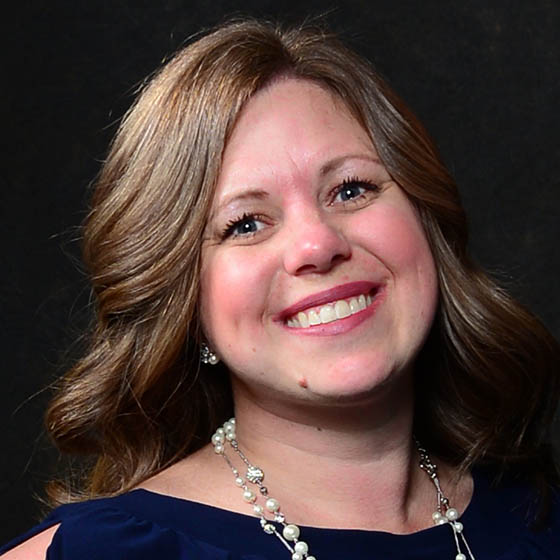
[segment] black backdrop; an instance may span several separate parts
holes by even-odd
[[[356,49],[371,59],[425,122],[459,184],[471,226],[471,247],[475,257],[496,275],[560,337],[560,319],[557,280],[559,271],[560,149],[558,144],[560,84],[560,4],[556,0],[508,1],[355,0],[286,2],[268,0],[237,2],[188,0],[34,1],[20,2],[12,19],[4,12],[6,48],[1,93],[2,151],[0,240],[1,244],[0,330],[3,362],[0,395],[1,456],[0,475],[1,514],[0,541],[8,539],[36,521],[41,509],[34,497],[56,465],[56,458],[43,434],[42,417],[50,384],[79,353],[78,334],[88,322],[88,284],[79,267],[79,224],[86,210],[89,184],[95,175],[117,122],[131,102],[134,88],[165,56],[181,45],[190,34],[234,15],[256,15],[296,22],[318,13]]]

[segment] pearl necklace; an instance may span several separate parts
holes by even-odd
[[[315,556],[309,554],[309,547],[307,543],[299,538],[301,533],[300,529],[297,525],[288,523],[280,509],[280,504],[275,498],[269,497],[268,490],[263,484],[264,471],[251,463],[239,448],[236,438],[236,418],[232,418],[215,431],[211,439],[215,453],[222,456],[232,471],[235,478],[235,483],[243,492],[243,500],[253,507],[253,511],[260,520],[260,525],[265,533],[276,536],[290,552],[292,560],[316,560]],[[463,525],[459,520],[459,514],[457,510],[451,507],[441,488],[437,473],[437,467],[431,460],[426,450],[420,446],[419,442],[415,439],[416,444],[420,458],[419,467],[426,472],[436,488],[437,498],[437,510],[431,515],[435,525],[448,524],[452,530],[457,551],[455,560],[467,560],[467,556],[462,552],[461,541],[470,559],[475,560],[471,550],[465,538]],[[246,465],[247,471],[244,478],[228,457],[225,450],[227,442]],[[258,487],[259,493],[265,500],[264,506],[257,504],[258,494],[248,486],[248,482]],[[274,523],[266,517],[265,513],[273,516]]]

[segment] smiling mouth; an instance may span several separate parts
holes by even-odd
[[[324,324],[331,323],[358,313],[362,311],[372,304],[375,298],[375,294],[367,293],[358,296],[334,301],[321,306],[298,312],[297,314],[287,319],[286,324],[289,328],[301,328],[305,329]]]

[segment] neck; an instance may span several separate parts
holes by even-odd
[[[410,532],[430,525],[430,513],[435,502],[434,489],[429,478],[417,467],[418,459],[412,439],[412,390],[409,381],[383,395],[358,404],[343,406],[331,403],[327,406],[311,406],[307,403],[296,409],[292,404],[284,409],[277,399],[266,400],[254,398],[245,387],[235,387],[237,426],[237,440],[241,449],[253,464],[263,469],[270,495],[278,499],[289,519],[302,524],[385,530],[392,532]],[[228,455],[233,456],[232,450],[228,449]]]

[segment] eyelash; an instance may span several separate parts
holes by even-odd
[[[341,184],[337,185],[330,193],[331,204],[334,203],[334,198],[343,191],[345,187],[356,185],[365,189],[371,192],[375,192],[379,191],[379,186],[369,180],[360,179],[356,176],[344,178]],[[221,233],[221,240],[224,240],[233,235],[235,229],[240,226],[243,222],[251,220],[256,221],[265,221],[262,215],[246,212],[241,216],[228,221]],[[364,197],[364,192],[354,198],[342,202],[347,204]],[[239,234],[240,237],[249,238],[258,232],[249,232],[246,234]]]
[[[221,239],[224,240],[232,235],[235,229],[241,224],[246,221],[251,220],[263,220],[262,216],[258,214],[245,212],[242,216],[236,218],[229,221],[224,228],[221,233]],[[241,237],[247,238],[252,236],[255,232],[250,232],[247,234]]]
[[[344,179],[341,184],[334,188],[331,192],[331,198],[334,202],[334,198],[343,191],[345,187],[352,185],[356,185],[364,188],[368,191],[373,192],[378,192],[380,187],[371,181],[366,179],[362,179],[357,176],[352,176]],[[357,200],[364,196],[364,192],[356,197],[348,201],[343,202],[349,203]]]

